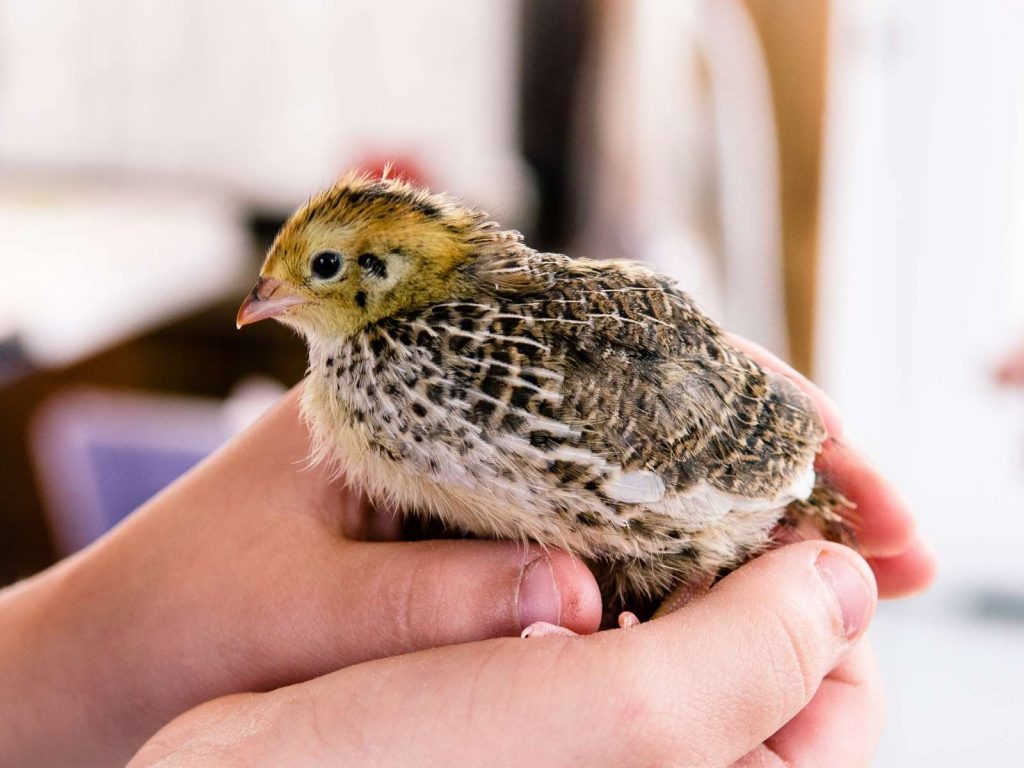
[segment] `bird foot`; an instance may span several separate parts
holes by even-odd
[[[545,622],[535,622],[524,629],[521,634],[522,638],[553,636],[563,636],[574,637],[579,635],[567,628]],[[624,611],[618,615],[618,626],[624,629],[635,626],[641,623],[637,616],[633,613],[629,611]]]
[[[632,611],[622,611],[618,617],[618,627],[624,629],[629,628],[637,625],[641,623],[638,617]]]
[[[522,638],[553,636],[567,636],[574,637],[578,634],[567,628],[541,621],[533,623],[524,629],[521,634]]]

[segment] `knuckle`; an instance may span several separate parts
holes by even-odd
[[[788,719],[788,715],[809,702],[827,671],[826,660],[831,657],[834,643],[827,628],[801,604],[789,604],[771,614],[773,625],[768,646],[769,672],[772,690],[776,692],[775,701],[768,700],[776,710],[772,715],[779,720]]]
[[[465,585],[453,577],[453,559],[448,557],[435,544],[417,543],[415,553],[402,553],[392,568],[385,568],[381,586],[381,604],[386,605],[393,642],[404,650],[414,650],[461,639],[467,630],[466,617],[471,614],[478,625],[480,620],[473,607],[476,603],[465,591]]]
[[[392,570],[389,576],[384,578],[381,587],[382,604],[387,606],[387,614],[390,618],[390,631],[394,644],[403,649],[411,649],[417,646],[424,627],[428,622],[424,614],[431,604],[424,592],[427,586],[432,583],[429,567],[423,557],[418,556],[405,559],[401,568]]]

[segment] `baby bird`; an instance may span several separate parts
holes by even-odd
[[[442,520],[446,525],[483,537],[531,541],[573,552],[595,570],[607,604],[622,607],[656,602],[681,585],[700,590],[770,545],[779,525],[810,518],[832,539],[845,535],[842,496],[817,483],[813,461],[826,435],[812,402],[786,379],[764,369],[728,343],[722,332],[673,281],[632,262],[589,260],[533,251],[515,231],[503,230],[484,213],[396,180],[349,176],[299,209],[276,235],[255,286],[237,314],[238,327],[271,317],[299,331],[309,343],[309,367],[301,408],[313,435],[315,459],[332,462],[372,499]]]

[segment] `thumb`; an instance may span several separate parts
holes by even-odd
[[[652,700],[670,702],[685,690],[685,708],[656,708],[675,715],[660,719],[665,733],[689,733],[692,752],[683,762],[704,765],[728,765],[772,735],[809,703],[821,682],[868,627],[877,599],[877,589],[869,565],[851,549],[817,540],[787,546],[764,555],[725,578],[707,596],[670,615],[636,629],[650,631],[652,641],[672,647],[678,668],[658,671],[650,680]],[[637,641],[648,641],[637,632]]]
[[[868,626],[878,596],[871,571],[862,558],[850,549],[818,540],[790,545],[768,553],[729,575],[703,598],[670,615],[628,629],[598,633],[586,638],[546,638],[536,641],[462,645],[434,655],[430,665],[421,653],[394,659],[387,695],[401,700],[408,727],[428,703],[397,683],[406,668],[408,683],[448,702],[454,712],[473,711],[472,728],[455,720],[436,727],[457,740],[464,755],[489,764],[499,764],[493,756],[494,739],[514,721],[518,732],[530,734],[521,753],[509,752],[501,764],[561,765],[564,754],[577,755],[579,765],[729,765],[766,740],[808,704],[821,682]],[[372,664],[350,670],[349,684],[359,677],[358,690],[365,692]]]
[[[552,637],[529,641],[507,638],[385,658],[262,695],[232,713],[231,701],[213,702],[204,720],[193,711],[169,726],[131,765],[155,765],[157,757],[190,749],[209,757],[214,747],[264,755],[274,747],[292,764],[330,756],[343,763],[506,765],[730,765],[768,738],[805,706],[824,677],[867,627],[877,595],[867,564],[852,550],[821,542],[804,542],[775,550],[731,574],[703,598],[668,616],[625,630],[603,632],[581,638]],[[435,542],[434,546],[468,547],[459,559],[505,544],[484,542]],[[426,584],[448,584],[462,596],[458,569],[442,572],[455,581],[419,579]],[[417,605],[448,599],[427,587]],[[564,555],[552,554],[553,572],[573,563]],[[426,568],[446,568],[448,561],[425,554]],[[431,626],[433,616],[424,621],[407,621],[407,626]],[[589,619],[597,623],[596,602]],[[210,716],[222,718],[212,729]]]
[[[536,620],[550,622],[583,634],[595,632],[601,620],[601,596],[593,575],[582,562],[563,552],[509,542],[449,540],[435,541],[346,544],[333,576],[344,591],[333,610],[332,627],[345,627],[345,637],[337,648],[344,664],[446,645],[504,636],[515,636]]]

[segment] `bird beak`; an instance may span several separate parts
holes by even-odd
[[[269,318],[276,317],[292,307],[307,303],[308,299],[297,294],[291,284],[275,278],[261,277],[241,305],[236,318],[236,325],[239,329],[247,325]]]

